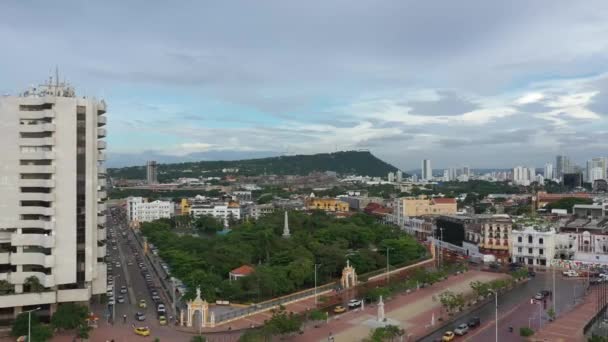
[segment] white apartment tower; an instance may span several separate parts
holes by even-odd
[[[550,180],[554,178],[553,171],[553,165],[550,163],[546,163],[544,169],[544,178]]]
[[[106,103],[92,98],[77,97],[69,85],[50,79],[47,83],[16,96],[0,96],[0,166],[0,282],[10,288],[9,294],[0,296],[0,309],[3,319],[14,317],[25,310],[40,307],[42,315],[51,315],[59,302],[88,302],[92,295],[104,293],[106,289],[105,243],[106,239],[106,180],[104,164],[106,143],[103,139],[106,135]],[[44,288],[36,292],[35,280]]]
[[[432,175],[431,161],[427,159],[424,159],[422,162],[422,177],[420,177],[424,180],[432,180],[433,176]]]
[[[401,170],[397,170],[396,175],[396,181],[400,183],[401,181],[402,183],[403,178],[403,174]]]

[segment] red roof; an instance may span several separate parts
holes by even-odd
[[[439,198],[433,198],[432,200],[434,204],[456,204],[456,199],[454,198],[441,198],[437,197]]]
[[[248,265],[243,265],[229,272],[232,274],[235,275],[247,276],[254,272],[254,268]]]

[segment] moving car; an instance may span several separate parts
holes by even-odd
[[[127,289],[126,286],[122,285],[124,286],[121,286],[120,293],[125,294],[127,293]]]
[[[564,271],[561,273],[565,276],[570,277],[577,277],[578,275],[578,273],[576,271],[572,270],[566,270],[568,271]]]
[[[136,327],[134,330],[135,334],[142,336],[148,336],[150,335],[150,331],[148,327]]]
[[[139,307],[142,308],[146,308],[147,306],[146,301],[145,299],[141,299],[139,302]]]
[[[474,317],[470,319],[467,324],[468,324],[469,328],[474,328],[480,325],[480,318],[478,317]]]
[[[552,295],[552,291],[550,290],[543,290],[539,292],[545,297],[548,297]]]
[[[167,325],[167,320],[165,316],[164,315],[160,315],[162,316],[159,316],[159,324],[165,326],[163,325]]]
[[[447,342],[454,340],[455,336],[455,335],[452,331],[448,331],[446,332],[445,332],[442,338],[442,341]]]
[[[125,299],[124,296],[121,295],[117,297],[117,302],[120,303],[125,303]]]
[[[333,309],[334,313],[342,313],[346,311],[346,309],[342,306],[339,305],[337,306]]]
[[[351,299],[348,304],[349,309],[350,308],[353,308],[361,306],[362,302],[361,300],[355,299]]]
[[[161,313],[166,313],[166,309],[164,305],[164,304],[160,303],[162,304],[158,304],[157,308],[157,312],[160,314]]]
[[[464,323],[463,323],[459,325],[454,329],[454,334],[461,336],[466,335],[464,334],[468,333],[469,328],[468,324]]]
[[[139,321],[144,321],[146,317],[145,318],[145,314],[141,312],[137,312],[135,315],[136,320]]]
[[[543,300],[545,297],[543,293],[541,292],[539,292],[535,294],[534,299],[539,300]]]

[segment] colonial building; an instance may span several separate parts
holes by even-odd
[[[494,254],[498,262],[508,262],[511,242],[510,237],[513,223],[511,219],[508,215],[494,215],[491,219],[481,222],[480,233],[480,240],[478,243],[480,253],[485,254]]]
[[[172,202],[168,201],[161,201],[159,200],[151,202],[146,202],[142,197],[129,197],[127,200],[127,215],[130,221],[139,223],[144,222],[149,222],[163,218],[171,218],[174,214],[174,206]]]
[[[331,212],[349,212],[349,203],[337,199],[331,198],[318,198],[312,197],[307,199],[306,206],[308,210],[321,210]]]
[[[511,231],[511,261],[527,265],[531,265],[548,266],[556,256],[556,248],[557,234],[554,229],[547,229],[541,230],[533,226],[528,226],[521,229],[516,229]]]
[[[423,196],[420,197],[409,197],[396,199],[395,212],[404,217],[415,217],[427,215],[454,215],[457,211],[457,203],[455,198],[433,198],[429,199]]]

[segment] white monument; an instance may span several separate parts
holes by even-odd
[[[285,211],[284,218],[284,228],[282,236],[285,238],[289,238],[290,237],[290,233],[288,221],[288,215],[287,211]]]
[[[378,316],[377,318],[379,322],[383,322],[385,321],[385,317],[384,304],[382,296],[380,296],[378,306]]]
[[[343,289],[347,289],[351,287],[353,287],[357,285],[357,275],[354,268],[350,265],[349,260],[347,260],[347,264],[345,268],[343,269],[342,274],[341,281],[341,285]]]

